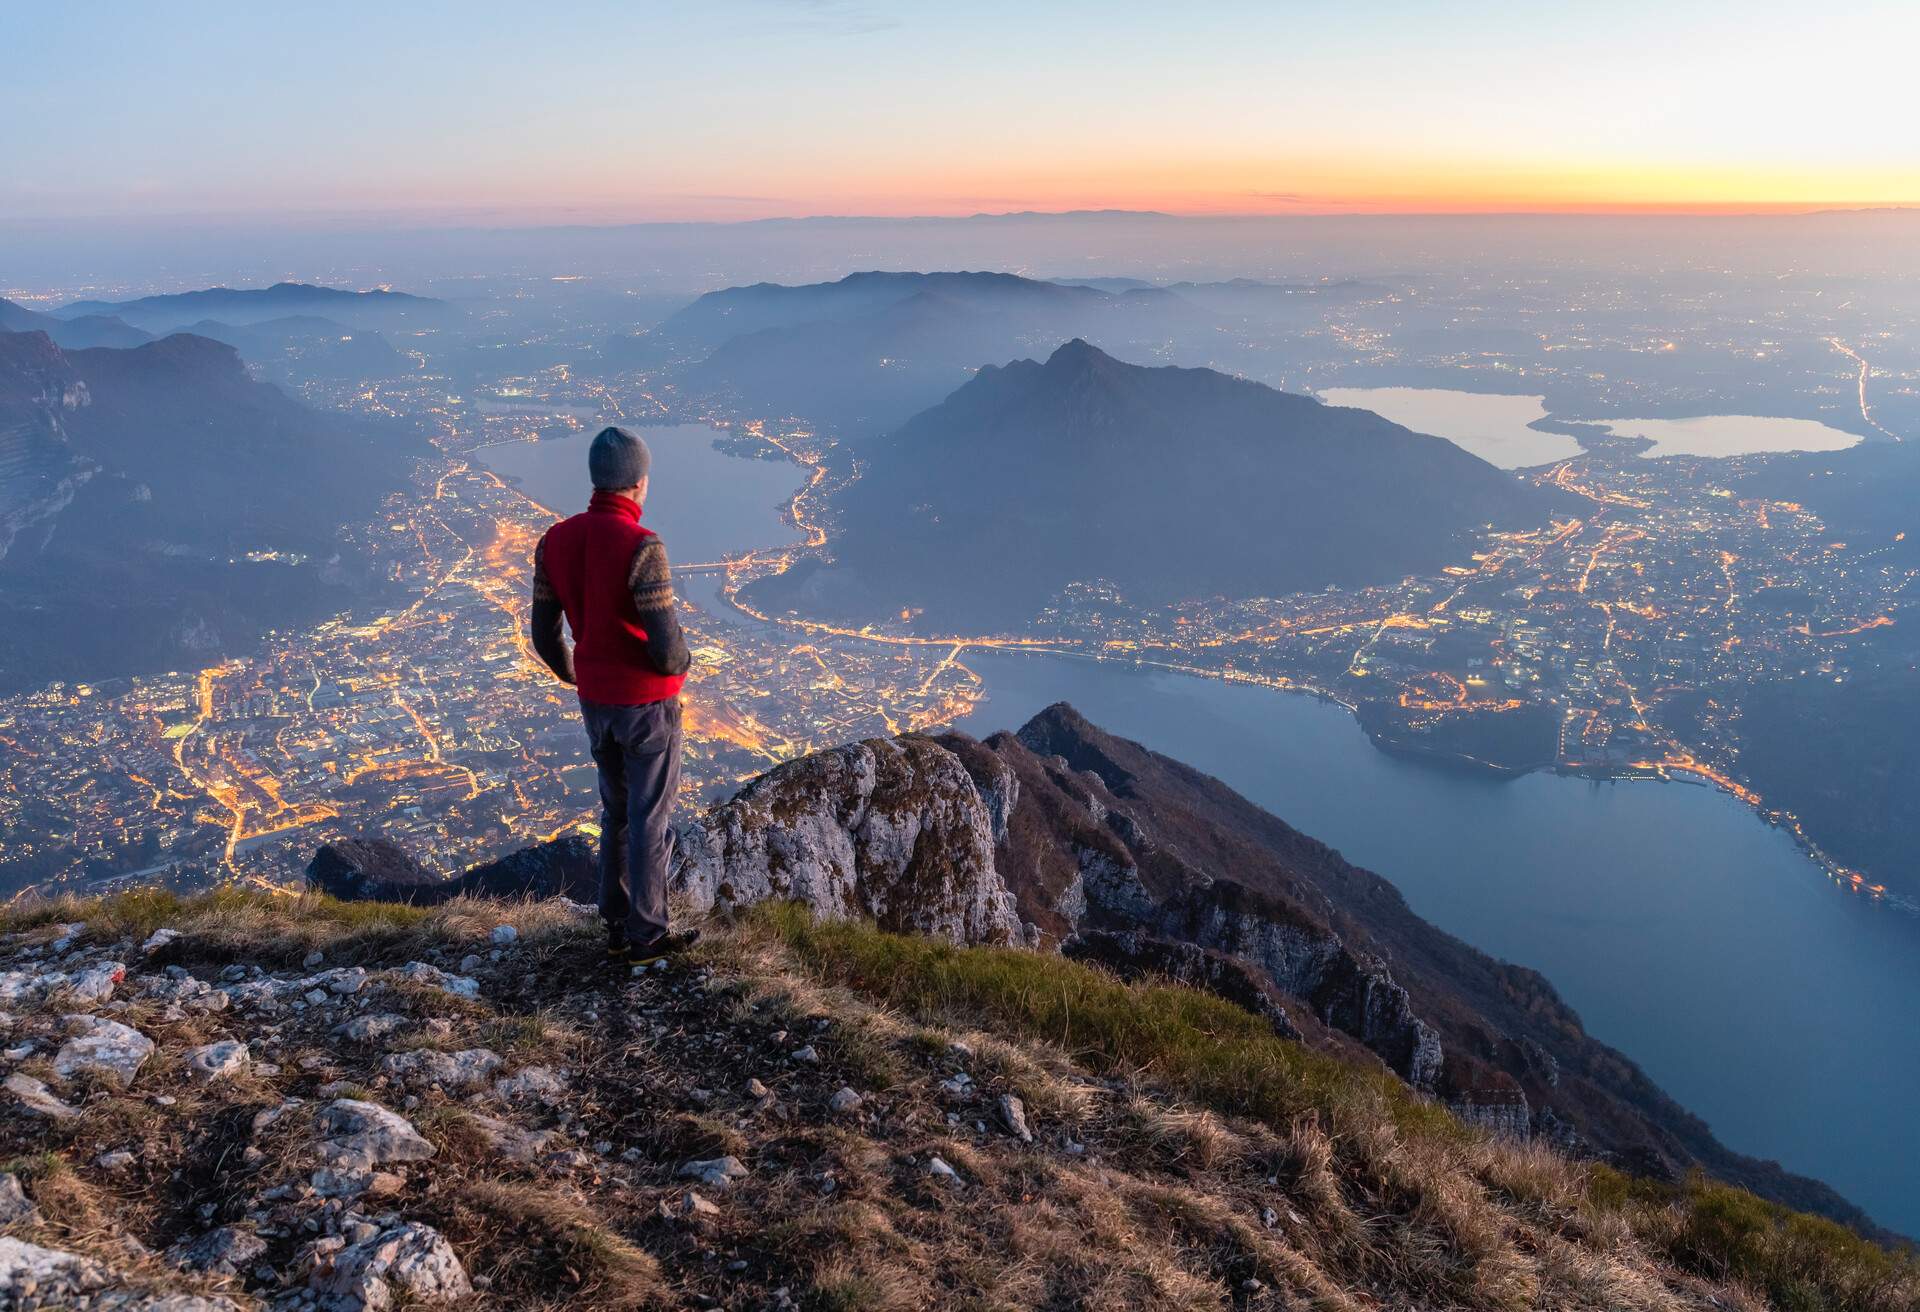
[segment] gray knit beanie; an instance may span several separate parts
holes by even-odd
[[[647,477],[650,469],[650,452],[645,442],[631,430],[617,426],[609,426],[596,435],[591,445],[589,456],[589,470],[594,489],[623,489],[636,486]]]

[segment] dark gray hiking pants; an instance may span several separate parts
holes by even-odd
[[[605,705],[581,698],[581,708],[598,773],[602,812],[599,854],[602,914],[611,932],[624,934],[636,945],[647,945],[669,931],[666,891],[671,843],[668,821],[679,786],[682,739],[682,709],[678,698],[636,706]]]

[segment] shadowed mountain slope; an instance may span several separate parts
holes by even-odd
[[[772,604],[867,620],[920,608],[935,626],[1012,626],[1033,617],[1071,581],[1107,580],[1132,601],[1157,606],[1201,596],[1269,596],[1326,586],[1382,583],[1463,560],[1479,528],[1540,523],[1551,507],[1539,494],[1449,442],[1411,432],[1369,412],[1335,407],[1205,369],[1149,368],[1121,362],[1079,339],[1059,347],[1044,364],[1026,360],[988,369],[887,438],[865,446],[863,475],[835,501],[842,525],[831,564],[809,562],[758,587]]]

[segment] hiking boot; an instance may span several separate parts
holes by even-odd
[[[696,928],[680,932],[666,934],[644,945],[635,945],[629,949],[628,960],[633,967],[647,967],[685,951],[698,941],[700,934]]]

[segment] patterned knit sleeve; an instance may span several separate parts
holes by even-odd
[[[564,636],[564,611],[558,595],[553,588],[545,566],[546,539],[544,534],[536,547],[533,564],[532,599],[530,637],[534,651],[560,681],[570,684],[575,682],[571,653]]]
[[[669,676],[685,674],[690,665],[690,656],[675,610],[669,563],[664,545],[657,535],[649,535],[635,552],[629,568],[629,586],[641,625],[647,636],[647,655],[657,672]]]

